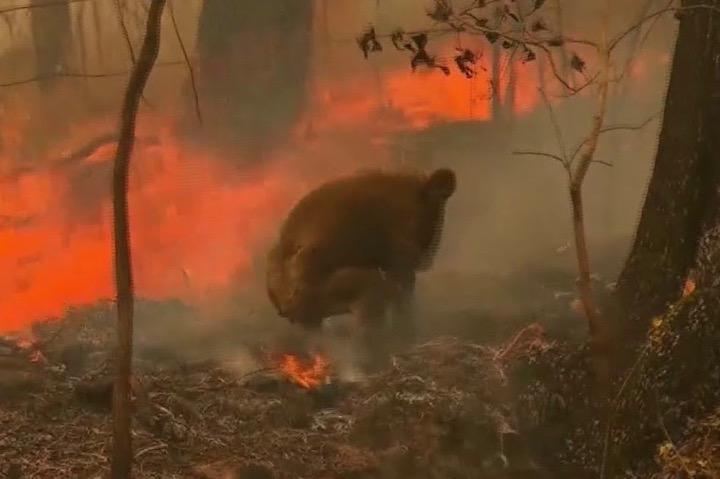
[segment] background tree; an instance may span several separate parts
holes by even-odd
[[[70,4],[66,2],[58,2],[51,0],[31,0],[31,27],[36,59],[36,72],[38,76],[49,77],[67,67],[66,57],[72,37],[72,24],[70,8]],[[40,82],[41,88],[50,88],[53,83],[52,78],[47,78]]]
[[[135,140],[135,121],[142,94],[158,54],[160,42],[161,19],[166,0],[152,0],[148,14],[145,37],[142,47],[128,83],[121,115],[120,135],[114,163],[113,182],[113,198],[116,298],[118,317],[118,349],[115,357],[116,365],[116,378],[113,391],[113,446],[111,466],[112,479],[123,479],[131,477],[132,459],[132,449],[131,426],[132,422],[131,393],[134,294],[133,286],[128,209],[128,181],[130,160]]]
[[[220,140],[254,154],[259,155],[285,140],[305,107],[306,84],[310,68],[313,1],[268,0],[256,3],[221,0],[205,0],[200,14],[197,41],[200,95],[206,108],[211,110],[207,132]]]

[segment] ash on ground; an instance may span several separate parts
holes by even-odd
[[[529,453],[517,430],[509,399],[509,383],[505,375],[505,362],[514,357],[509,349],[486,347],[443,336],[393,357],[385,371],[349,382],[331,373],[317,388],[301,388],[272,365],[241,374],[233,365],[217,361],[165,361],[136,358],[133,385],[135,414],[134,419],[135,477],[142,478],[388,478],[517,478],[546,477]],[[9,367],[0,374],[0,477],[31,478],[100,478],[108,476],[108,454],[111,443],[111,409],[112,386],[108,352],[111,337],[106,330],[113,324],[98,320],[95,327],[86,315],[84,321],[67,320],[35,328],[37,344],[10,345],[0,350],[0,359]],[[517,351],[520,343],[516,337],[509,348]]]

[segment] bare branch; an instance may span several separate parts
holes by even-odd
[[[30,4],[0,9],[0,15],[20,11],[33,9],[42,8],[75,3],[88,2],[93,0],[49,0],[41,4]]]
[[[546,106],[553,126],[555,131],[556,140],[563,159],[563,164],[566,166],[570,164],[567,155],[567,151],[561,129],[553,108],[544,90],[539,88],[539,90]]]
[[[630,49],[630,52],[618,77],[618,83],[626,77],[627,73],[632,65],[635,56],[638,51],[641,50],[658,21],[663,17],[657,15],[651,22],[645,33],[642,37],[639,37],[640,29],[639,27],[636,31],[635,40]],[[639,18],[643,18],[651,9],[657,0],[647,0],[641,11]],[[665,7],[668,8],[673,4],[675,0],[667,0]]]
[[[607,101],[609,86],[608,72],[609,64],[609,56],[610,52],[607,49],[602,56],[603,65],[601,69],[600,77],[598,81],[597,110],[593,118],[593,125],[590,133],[588,137],[583,143],[585,149],[572,175],[571,182],[571,189],[578,189],[584,180],[597,148],[600,134],[602,133],[605,114],[607,107]]]
[[[575,96],[584,90],[591,85],[595,83],[599,75],[597,72],[596,74],[591,77],[587,79],[585,83],[578,87],[574,87],[569,93],[561,93],[557,95],[557,97],[568,98]]]
[[[131,39],[126,25],[124,19],[124,15],[122,7],[120,0],[115,0],[115,4],[117,12],[119,25],[131,59],[133,66],[136,62],[136,57]]]
[[[660,113],[656,113],[648,118],[640,124],[634,125],[613,125],[606,127],[602,128],[599,133],[602,134],[610,132],[619,131],[625,131],[640,130],[644,128],[648,125],[654,120],[658,118],[659,114]],[[582,148],[586,145],[590,138],[587,138],[574,149],[573,153],[570,157],[572,161],[578,155]]]
[[[713,5],[702,4],[680,7],[666,7],[658,10],[645,16],[637,22],[619,34],[609,43],[608,50],[611,52],[626,38],[645,23],[654,19],[659,16],[669,13],[696,10],[709,10],[720,14],[720,8]]]
[[[569,167],[565,160],[561,157],[557,155],[549,153],[536,151],[513,151],[513,155],[524,156],[531,156],[547,158],[552,159],[559,162],[563,167],[566,171]]]
[[[193,67],[190,61],[188,53],[178,27],[172,0],[169,0],[168,6],[174,31],[180,47],[189,72],[190,80],[194,98],[194,104],[197,117],[200,124],[202,124],[202,117],[198,92]]]
[[[115,0],[115,3],[117,11],[119,26],[121,30],[123,36],[131,59],[131,64],[135,65],[136,61],[136,57],[130,36],[126,24],[125,24],[123,8],[120,0]],[[143,103],[149,106],[149,103],[143,92],[141,96]]]
[[[68,72],[60,72],[37,75],[29,78],[2,83],[0,83],[0,88],[19,86],[25,85],[53,78],[111,78],[125,76],[131,73],[130,71],[122,71],[118,72],[94,73]],[[185,61],[176,60],[176,61],[157,62],[156,66],[170,66],[185,65]]]

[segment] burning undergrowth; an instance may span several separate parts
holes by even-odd
[[[134,383],[136,478],[182,477],[355,478],[541,477],[518,434],[504,370],[517,352],[544,344],[534,329],[526,337],[519,335],[503,349],[489,348],[446,337],[427,342],[397,356],[381,373],[350,382],[337,373],[334,357],[319,352],[278,351],[242,374],[220,361],[163,360],[140,353],[136,358]],[[0,403],[0,463],[9,477],[67,478],[101,477],[107,469],[106,457],[110,443],[110,401],[112,388],[106,355],[113,323],[96,321],[66,321],[35,328],[34,344],[18,346],[10,340],[0,356],[14,359],[13,374],[21,370],[27,373],[22,382],[0,367],[3,394]],[[32,351],[41,351],[45,360],[31,362]]]
[[[625,462],[629,477],[716,477],[718,443],[717,398],[717,358],[704,352],[717,345],[717,328],[712,317],[684,321],[683,311],[691,311],[710,292],[695,291],[660,326],[674,325],[670,330],[654,328],[648,357],[640,363],[636,381],[629,381],[609,430],[604,415],[593,406],[586,346],[547,341],[540,326],[527,327],[491,348],[443,335],[394,356],[382,371],[369,376],[349,377],[333,351],[284,340],[240,341],[250,331],[247,327],[235,336],[235,356],[248,356],[241,361],[228,361],[225,355],[203,360],[184,353],[177,342],[163,349],[149,340],[144,319],[152,317],[166,336],[174,316],[176,332],[188,311],[181,305],[139,301],[134,384],[136,477],[259,478],[474,478],[597,477],[599,463]],[[114,339],[111,304],[102,304],[74,311],[61,322],[36,325],[33,336],[6,338],[0,345],[0,477],[77,478],[104,476],[111,435],[109,416],[112,387],[108,353]],[[711,374],[691,389],[682,384],[688,363],[674,357],[693,350]],[[662,422],[656,417],[658,397],[664,403]]]

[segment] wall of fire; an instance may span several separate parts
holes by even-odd
[[[541,261],[570,238],[563,174],[548,163],[512,157],[513,148],[553,150],[556,143],[537,88],[550,73],[537,64],[512,63],[501,77],[504,97],[514,96],[510,123],[493,122],[493,101],[485,71],[473,79],[433,72],[410,72],[408,57],[389,48],[365,61],[354,39],[370,22],[382,31],[428,25],[416,0],[329,0],[244,2],[224,0],[175,0],[173,4],[179,33],[197,71],[202,123],[196,117],[187,69],[171,18],[165,14],[160,59],[146,91],[132,180],[131,203],[139,294],[152,297],[178,297],[197,302],[261,276],[263,248],[286,208],[306,189],[327,177],[366,166],[396,164],[426,168],[449,164],[460,172],[460,190],[452,202],[439,270],[517,269],[530,261]],[[108,186],[113,133],[131,56],[121,19],[135,53],[142,39],[144,0],[85,0],[65,5],[3,13],[0,25],[0,273],[0,330],[18,327],[45,317],[62,315],[66,307],[112,296]],[[598,242],[631,234],[655,147],[656,124],[647,129],[603,144],[600,154],[617,166],[593,170],[587,192],[589,231]],[[660,21],[633,65],[631,81],[614,93],[612,121],[633,124],[661,108],[675,24]],[[568,140],[580,139],[589,121],[589,99],[582,95],[572,101],[554,100]],[[597,2],[563,2],[563,22],[569,33],[596,35]],[[491,69],[493,52],[478,42],[452,37],[432,45],[439,57],[449,57],[459,44],[482,51],[484,66]],[[631,10],[646,4],[637,0],[614,12],[613,25],[621,26]],[[25,0],[5,1],[0,10],[28,4]]]

